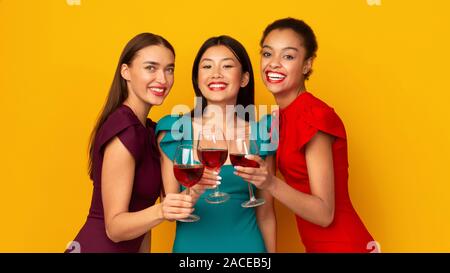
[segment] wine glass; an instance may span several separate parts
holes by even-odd
[[[219,128],[215,126],[203,126],[199,133],[197,144],[198,157],[205,167],[206,168],[220,173],[221,166],[226,162],[228,154],[228,146],[223,131]],[[206,198],[206,202],[213,204],[216,204],[226,202],[229,198],[229,194],[220,191],[218,184],[215,188],[213,193],[209,194]]]
[[[235,139],[230,141],[229,149],[230,155],[230,160],[233,166],[238,166],[256,168],[260,167],[259,163],[253,160],[245,158],[246,155],[258,155],[259,153],[257,142],[248,136],[244,137]],[[241,204],[242,207],[247,208],[259,206],[264,204],[265,200],[262,198],[256,198],[254,194],[252,184],[248,182],[249,194],[250,199],[246,201]]]
[[[203,164],[194,158],[195,148],[191,145],[179,145],[176,150],[175,155],[173,162],[173,168],[174,174],[176,178],[179,183],[186,187],[186,195],[190,195],[190,188],[200,181],[203,174],[204,168]],[[186,218],[177,220],[184,222],[194,222],[199,220],[201,218],[199,216],[192,214]]]

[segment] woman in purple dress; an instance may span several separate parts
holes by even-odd
[[[147,117],[152,106],[161,105],[174,83],[174,50],[170,43],[160,36],[148,33],[142,33],[131,39],[122,52],[106,102],[91,136],[89,151],[89,173],[94,185],[90,210],[86,222],[74,240],[68,245],[67,252],[148,252],[150,248],[150,230],[164,220],[175,220],[185,218],[193,211],[192,197],[181,194],[169,194],[158,204],[154,204],[162,192],[162,183],[159,154],[154,135],[155,123]]]

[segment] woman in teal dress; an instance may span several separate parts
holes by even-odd
[[[237,124],[244,124],[258,135],[257,142],[260,147],[260,155],[265,158],[268,165],[274,166],[273,155],[275,151],[262,147],[270,141],[268,135],[270,131],[270,116],[266,116],[257,124],[251,119],[254,114],[254,79],[251,63],[245,48],[236,40],[228,36],[219,36],[208,39],[202,46],[196,56],[193,67],[192,79],[195,92],[198,98],[196,108],[191,112],[183,115],[165,116],[157,124],[156,132],[161,153],[163,181],[166,193],[179,192],[185,190],[176,180],[173,173],[173,160],[177,146],[181,144],[195,144],[200,128],[207,123],[213,123],[224,128],[224,133],[236,128]],[[242,208],[241,203],[249,199],[249,190],[247,182],[232,173],[235,171],[228,158],[217,177],[212,172],[206,171],[200,183],[194,186],[191,193],[196,201],[194,213],[202,218],[198,221],[189,223],[177,222],[176,236],[172,252],[185,253],[193,253],[197,252],[208,253],[252,253],[275,252],[276,244],[276,222],[273,205],[273,198],[263,190],[258,190],[253,186],[257,196],[264,198],[266,204],[253,208]],[[228,193],[230,197],[228,201],[218,204],[210,204],[205,201],[205,197],[212,192],[211,185],[215,185],[220,183],[220,191]],[[247,110],[247,115],[240,112],[226,111],[227,107],[241,106]],[[222,115],[217,115],[218,108]],[[211,108],[216,110],[213,115]]]

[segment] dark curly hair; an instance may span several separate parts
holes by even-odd
[[[303,45],[306,50],[305,60],[309,58],[315,58],[318,47],[318,43],[317,42],[316,37],[311,27],[303,21],[293,18],[290,17],[286,18],[280,19],[273,22],[266,27],[263,33],[262,37],[260,41],[260,46],[262,47],[265,40],[269,33],[274,30],[278,30],[291,29],[300,36],[303,40]],[[305,76],[307,80],[313,71],[311,69]]]

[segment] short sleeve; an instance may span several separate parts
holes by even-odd
[[[132,155],[136,161],[137,163],[141,160],[143,155],[145,142],[144,143],[145,138],[142,134],[141,128],[135,125],[134,126],[130,126],[121,131],[121,132],[117,135],[119,139],[127,149]]]
[[[264,115],[257,124],[258,132],[258,143],[260,151],[260,155],[263,157],[273,155],[275,154],[278,147],[278,132],[277,119],[275,114],[273,119],[271,115]]]
[[[187,115],[179,115],[175,116],[171,115],[168,115],[159,120],[156,126],[155,135],[157,136],[163,132],[165,133],[164,137],[160,141],[159,145],[164,154],[172,161],[175,156],[175,152],[178,145],[185,141],[191,140],[191,120],[190,116],[186,114]]]
[[[144,151],[144,147],[146,140],[145,128],[141,125],[139,120],[126,108],[122,107],[113,112],[104,123],[99,131],[96,141],[96,149],[98,153],[103,153],[106,146],[116,135],[138,163],[141,159]]]
[[[346,140],[346,135],[345,128],[342,121],[336,113],[333,108],[326,106],[328,107],[313,107],[302,112],[298,117],[297,123],[298,125],[297,130],[299,138],[299,149],[303,148],[312,138],[319,130],[325,133],[333,136],[340,139]]]

